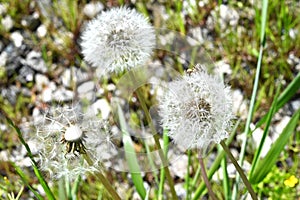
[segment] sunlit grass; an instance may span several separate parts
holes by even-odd
[[[256,122],[261,119],[268,124],[259,123],[258,127],[266,129],[268,125],[272,126],[272,116],[299,92],[299,75],[294,66],[288,63],[288,57],[292,52],[296,57],[300,57],[300,33],[292,35],[293,31],[300,30],[300,9],[298,1],[269,1],[268,6],[265,32],[267,37],[261,38],[262,5],[243,3],[236,1],[230,1],[229,5],[241,13],[237,28],[229,26],[227,30],[222,30],[217,22],[212,32],[214,41],[205,41],[203,45],[214,61],[225,60],[231,66],[232,74],[229,81],[233,89],[238,88],[242,90],[246,99],[250,100],[254,85],[257,61],[260,57],[262,66],[261,75],[257,81],[258,86],[256,102],[253,106],[253,117],[249,123]],[[54,78],[60,75],[51,71],[53,64],[60,63],[61,67],[69,68],[73,66],[79,67],[81,60],[80,48],[77,43],[82,25],[86,19],[82,12],[85,2],[81,3],[67,0],[54,1],[53,7],[48,7],[49,15],[62,21],[62,25],[58,27],[54,26],[49,18],[41,13],[41,22],[47,26],[48,32],[44,38],[37,38],[34,32],[23,27],[21,23],[22,17],[31,14],[34,10],[38,10],[37,5],[29,10],[31,1],[15,0],[11,1],[4,1],[9,7],[8,13],[15,21],[14,28],[31,34],[32,41],[25,41],[30,47],[40,49],[49,70],[49,76]],[[245,155],[247,160],[252,164],[253,169],[249,176],[251,183],[251,174],[255,174],[255,180],[252,179],[255,190],[260,197],[269,197],[273,199],[294,199],[299,191],[299,183],[293,184],[288,182],[293,175],[299,180],[299,169],[300,135],[295,129],[299,125],[299,110],[286,128],[291,135],[284,137],[285,132],[281,133],[282,143],[270,150],[270,155],[263,160],[259,159],[259,150],[256,155]],[[133,6],[149,18],[154,25],[161,26],[186,34],[195,27],[205,28],[211,10],[217,9],[221,2],[211,1],[203,7],[199,6],[199,1],[191,5],[191,11],[183,17],[183,2],[179,1],[174,4],[168,0],[163,4],[153,5],[148,1],[137,1]],[[78,179],[74,185],[65,180],[51,186],[47,194],[49,199],[53,198],[51,192],[58,199],[85,199],[98,199],[109,196],[102,185],[89,176],[85,181]],[[10,177],[0,176],[0,192],[13,193],[17,196],[20,191],[22,195],[29,191],[20,189],[24,186],[33,192],[38,199],[42,199],[36,188],[38,179],[34,178],[33,172],[24,171],[13,164],[6,163],[3,170],[9,175],[19,175],[19,185],[8,181]],[[30,115],[28,107],[34,105],[34,98],[19,94],[15,105],[11,105],[8,100],[0,96],[1,110],[17,124]],[[204,194],[205,187],[202,181],[196,177],[198,165],[190,162],[192,170],[185,180],[189,197],[195,199]],[[107,172],[112,182],[125,181],[130,187],[126,192],[128,199],[142,182],[140,175],[130,185],[126,173]],[[16,145],[17,137],[10,129],[1,132],[0,150],[12,150]],[[221,149],[208,173],[209,179],[221,167],[226,175],[226,165],[225,154]],[[235,181],[227,177],[222,184],[213,183],[213,187],[224,189],[216,195],[221,198],[232,195],[232,188]],[[164,190],[163,184],[168,184],[158,172],[154,177],[160,180],[155,192],[156,198],[162,198]],[[229,144],[235,143],[234,135],[242,133],[247,123],[242,121],[228,140]],[[9,41],[9,33],[0,26],[1,39],[6,45]],[[8,80],[0,71],[1,85],[14,84],[16,80]],[[156,8],[161,5],[170,17],[165,21]],[[139,113],[131,113],[132,123],[139,123]],[[257,169],[263,168],[272,161],[272,167],[265,168],[264,175],[258,174]],[[176,59],[174,68],[182,73],[183,67]],[[146,197],[146,192],[142,186],[138,190],[141,196]],[[265,53],[261,56],[259,50],[261,42],[265,42],[263,48]],[[117,76],[113,81],[107,80],[103,84],[103,88],[110,82],[118,82]],[[195,160],[196,153],[192,151],[188,159]],[[8,123],[1,116],[0,121],[3,125]],[[27,87],[32,90],[34,83],[28,83]],[[293,160],[293,166],[288,165],[287,160]],[[243,191],[238,191],[237,197],[244,195]],[[147,99],[147,104],[154,103],[152,99]],[[283,80],[280,87],[278,87],[278,80]],[[104,96],[111,96],[106,90]],[[147,97],[148,89],[143,91]],[[247,13],[253,8],[254,13]],[[267,120],[266,113],[271,117]],[[290,88],[287,93],[281,93]],[[120,0],[119,5],[125,2]],[[214,48],[209,47],[214,43]],[[9,168],[14,168],[15,173]],[[47,185],[43,185],[47,189]]]

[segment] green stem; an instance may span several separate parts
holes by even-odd
[[[220,151],[217,157],[216,157],[207,174],[209,179],[211,179],[213,175],[219,168],[219,166],[222,160],[225,155],[225,151],[223,150],[224,151]],[[205,185],[202,181],[196,190],[192,199],[194,200],[198,200],[200,197],[205,188]],[[232,134],[229,135],[231,136],[227,139],[226,144],[229,145],[233,140],[235,136],[236,132],[237,129],[239,125],[241,120],[239,119],[235,125],[232,131]],[[200,166],[197,171],[195,177],[193,181],[193,186],[196,183],[198,178],[197,179],[199,173],[198,171],[200,171]]]
[[[140,90],[139,87],[136,91],[136,93],[142,108],[145,114],[146,119],[150,127],[151,131],[153,135],[154,140],[159,152],[159,155],[162,161],[164,168],[163,168],[170,187],[172,198],[173,200],[177,200],[178,198],[174,187],[174,183],[169,170],[166,158],[161,150],[162,149],[160,144],[158,135],[157,135],[155,127],[153,125],[151,117],[149,111],[145,102],[144,95]],[[135,78],[134,74],[133,74],[129,72],[133,82],[137,82]]]
[[[163,190],[164,182],[165,178],[164,180],[165,175],[165,171],[164,168],[162,168],[160,174],[160,181],[158,193],[158,200],[162,200],[163,198]]]
[[[225,200],[229,200],[230,198],[230,187],[228,175],[227,168],[227,160],[225,156],[222,160],[221,164],[223,173],[223,186],[224,190]]]
[[[121,200],[121,198],[120,197],[112,186],[102,173],[99,171],[96,175],[99,179],[103,185],[110,194],[113,199],[116,200]],[[93,164],[93,162],[88,154],[89,153],[84,153],[86,154],[82,154],[84,158],[91,167]]]
[[[186,184],[186,198],[189,199],[190,199],[190,174],[191,158],[191,150],[189,149],[187,153],[188,155],[188,164],[187,168],[186,181],[185,180]]]
[[[224,141],[220,141],[222,142],[220,143],[226,153],[234,165],[239,174],[248,190],[253,200],[257,200],[257,197],[250,183],[244,173],[242,169],[239,165],[238,163],[230,151],[228,147],[225,143]]]
[[[158,199],[161,200],[163,199],[163,189],[165,188],[163,188],[165,180],[165,171],[162,166],[160,177],[160,180],[158,194]],[[164,155],[167,156],[168,147],[169,141],[169,139],[165,130],[163,132],[163,138],[164,144],[163,142],[164,146],[163,147]]]
[[[204,162],[202,157],[201,150],[199,153],[199,161],[201,169],[201,173],[203,178],[204,183],[205,182],[209,195],[210,196],[212,200],[217,200],[217,198],[214,193],[213,191],[207,175],[205,168]]]
[[[266,29],[267,17],[268,11],[267,13],[268,7],[268,0],[263,0],[262,3],[261,27],[260,32],[260,47],[256,69],[256,73],[250,102],[249,112],[247,118],[245,129],[243,136],[243,140],[240,153],[239,160],[240,165],[243,166],[243,163],[245,155],[248,137],[248,135],[250,132],[250,123],[251,123],[254,111],[254,107],[256,99],[256,96],[258,88],[260,73],[262,64],[263,52],[266,42],[265,38],[266,34]],[[239,176],[237,174],[233,192],[233,199],[237,199],[238,185],[239,180]]]

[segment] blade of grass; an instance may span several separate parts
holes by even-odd
[[[190,199],[190,173],[191,157],[191,151],[189,148],[187,154],[188,154],[188,158],[187,171],[185,178],[185,183],[186,195],[187,199]]]
[[[164,168],[162,168],[160,174],[160,181],[158,193],[158,200],[162,200],[163,198],[164,185],[165,179],[165,172]]]
[[[251,178],[252,174],[256,167],[261,154],[262,149],[266,138],[268,134],[270,125],[271,123],[272,118],[275,113],[275,109],[277,105],[277,101],[279,93],[281,86],[277,87],[277,91],[272,104],[269,112],[268,113],[266,121],[266,128],[265,126],[264,131],[259,145],[258,148],[255,153],[254,158],[252,162],[251,168],[250,171],[250,176]]]
[[[128,163],[129,168],[133,182],[137,191],[142,199],[144,199],[146,195],[146,191],[144,187],[143,180],[138,162],[132,141],[126,125],[124,114],[119,104],[118,105],[118,115],[122,133],[122,140],[124,144],[125,156]]]
[[[223,188],[224,192],[225,200],[230,200],[231,197],[230,186],[228,174],[227,167],[227,161],[226,157],[224,157],[221,162],[221,164],[223,175]],[[219,151],[223,150],[219,148],[218,148]]]
[[[260,161],[259,161],[258,165],[250,178],[250,182],[254,184],[261,182],[267,175],[271,170],[271,169],[275,164],[278,157],[284,148],[295,129],[299,121],[300,117],[300,109],[298,109],[298,110],[292,117],[289,122],[275,142],[271,147],[266,156]]]
[[[39,181],[43,188],[45,192],[48,199],[50,200],[54,200],[55,198],[47,183],[39,170],[37,166],[37,164],[34,159],[30,149],[28,145],[25,141],[20,130],[12,121],[12,120],[7,117],[6,118],[7,120],[10,125],[14,128],[18,135],[18,137],[21,142],[24,146],[27,152],[30,159],[31,159],[34,172]]]
[[[18,193],[16,198],[15,199],[15,200],[19,200],[21,196],[24,189],[24,187],[23,185]]]
[[[42,186],[45,192],[47,197],[52,200],[55,200],[55,198],[47,183],[42,175],[39,170],[37,166],[35,165],[33,165],[33,168],[34,172]]]
[[[63,182],[65,182],[63,178],[61,178],[60,180],[59,178],[58,185],[58,199],[67,199],[66,194],[65,187],[65,183]]]
[[[25,174],[23,172],[18,166],[13,163],[11,163],[19,176],[21,177],[22,181],[33,193],[37,199],[41,200],[45,199],[29,184],[29,183],[27,179]]]
[[[73,198],[74,200],[78,198],[75,197],[78,195],[76,195],[78,191],[79,185],[81,181],[81,176],[80,175],[78,176],[77,177],[75,181],[71,191],[72,196],[72,200]]]
[[[68,177],[68,176],[63,177],[65,178],[64,181],[64,186],[66,187],[64,187],[66,194],[68,200],[72,200],[71,197],[72,199],[71,192],[71,188],[70,181]]]
[[[201,169],[200,164],[197,169],[194,177],[191,185],[191,190],[193,191],[196,187],[197,180],[199,179],[201,173]]]
[[[152,170],[153,170],[153,174],[155,181],[155,182],[158,186],[159,182],[159,180],[157,174],[155,173],[156,169],[156,167],[154,163],[153,159],[151,155],[151,151],[149,146],[146,142],[145,145],[145,146],[148,160]]]
[[[256,73],[252,93],[249,110],[246,123],[241,150],[238,163],[242,168],[245,155],[248,137],[248,135],[250,132],[250,126],[252,119],[254,111],[254,109],[258,87],[259,80],[261,69],[262,62],[263,52],[265,45],[265,35],[267,18],[268,2],[268,0],[263,0],[262,12],[261,17],[260,41],[260,48],[258,60],[256,68]],[[237,174],[234,185],[232,198],[235,200],[237,197],[238,188],[240,180],[240,176]]]
[[[156,184],[159,185],[159,181],[157,173],[154,171],[157,171],[157,169],[155,165],[154,161],[151,155],[151,151],[149,146],[147,142],[143,143],[145,144],[146,151],[148,160],[150,164],[151,168],[153,172],[153,174],[155,181]],[[142,131],[145,132],[144,126],[142,126]]]
[[[281,94],[278,98],[276,107],[275,108],[275,112],[276,112],[284,105],[299,91],[300,87],[300,73],[297,74],[297,75],[292,81]],[[262,124],[266,122],[267,118],[268,115],[270,111],[256,124],[256,127],[260,127]]]
[[[158,194],[158,199],[161,200],[163,199],[163,193],[165,178],[165,172],[164,167],[163,165],[161,169],[160,180]],[[167,156],[169,141],[169,137],[167,135],[167,130],[164,130],[163,133],[163,150],[165,157]]]

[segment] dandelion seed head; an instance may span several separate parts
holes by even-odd
[[[228,137],[228,130],[232,127],[231,120],[233,119],[232,108],[232,101],[229,87],[225,86],[223,82],[220,79],[213,75],[208,74],[204,69],[185,73],[181,78],[169,83],[163,95],[159,99],[159,113],[162,119],[162,125],[169,130],[168,135],[173,138],[174,142],[186,148],[194,148],[205,149],[212,143],[218,143],[222,140]]]
[[[51,106],[49,109],[41,120],[36,122],[35,126],[37,131],[34,139],[39,145],[39,152],[38,159],[41,170],[48,173],[52,178],[57,179],[67,175],[69,179],[74,179],[79,175],[83,175],[87,172],[95,172],[98,168],[101,161],[101,152],[97,151],[97,147],[104,142],[103,138],[107,132],[101,127],[105,126],[109,129],[107,122],[91,114],[83,114],[80,110],[79,106]],[[88,152],[94,161],[94,165],[88,165],[82,156],[82,155]]]
[[[154,30],[145,17],[136,11],[125,7],[114,8],[100,14],[93,20],[88,23],[82,34],[82,40],[81,44],[82,48],[82,52],[85,60],[93,66],[101,69],[101,71],[108,72],[121,72],[123,71],[145,63],[149,58],[155,45],[155,37]]]

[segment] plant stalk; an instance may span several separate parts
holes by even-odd
[[[217,198],[214,192],[213,191],[207,175],[205,168],[204,162],[202,157],[201,150],[199,153],[199,161],[201,170],[201,174],[204,182],[206,185],[208,192],[208,193],[212,200],[217,200]]]
[[[146,106],[144,95],[140,90],[139,87],[136,91],[136,93],[142,108],[145,114],[146,119],[150,127],[156,145],[159,151],[159,155],[161,159],[163,166],[166,166],[163,168],[167,179],[169,184],[172,197],[173,200],[177,200],[178,198],[174,187],[174,183],[169,170],[168,166],[167,161],[162,151],[161,151],[162,149],[160,144],[158,135],[157,135],[155,127],[153,125],[152,121],[147,105]],[[134,74],[130,73],[130,76],[134,82],[137,82],[135,78]]]
[[[110,194],[111,196],[114,200],[121,200],[121,198],[120,197],[112,186],[102,173],[100,171],[96,173],[96,175],[99,179],[103,185]],[[82,154],[84,158],[91,167],[93,164],[93,162],[88,154],[89,153],[84,153],[86,154]]]
[[[257,197],[250,183],[244,173],[242,169],[239,165],[235,158],[233,156],[228,147],[225,143],[224,141],[220,141],[222,142],[220,143],[226,153],[234,165],[239,174],[248,190],[253,200],[257,200]]]

